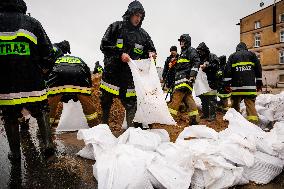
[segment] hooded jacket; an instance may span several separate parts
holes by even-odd
[[[94,69],[93,74],[99,73],[103,73],[104,69],[103,68],[100,64],[98,60],[95,64],[95,68]]]
[[[197,48],[197,51],[201,51],[205,53],[204,54],[203,56],[200,56],[201,62],[201,64],[206,64],[206,67],[202,70],[206,73],[209,86],[211,89],[216,90],[217,88],[217,74],[219,67],[219,60],[217,56],[214,54],[212,52],[211,54],[209,49],[203,41],[202,44],[201,42]]]
[[[123,21],[118,21],[111,24],[106,31],[102,39],[100,48],[104,55],[104,65],[105,65],[102,79],[100,88],[114,95],[124,97],[128,97],[135,96],[134,84],[130,68],[129,68],[128,64],[121,61],[121,57],[122,53],[128,53],[133,60],[150,58],[149,57],[148,53],[156,51],[153,43],[150,37],[146,31],[140,27],[145,15],[144,9],[142,5],[139,1],[132,1],[129,5],[127,10],[123,16]],[[130,22],[130,17],[137,12],[142,13],[142,19],[139,25],[135,27]]]
[[[196,49],[194,49],[191,45],[191,37],[187,34],[182,34],[179,40],[181,40],[185,41],[185,46],[181,49],[181,53],[175,66],[176,73],[175,80],[175,89],[189,90],[192,91],[192,84],[189,80],[190,77],[196,77],[200,64],[200,59]]]
[[[92,85],[90,68],[87,65],[81,58],[73,56],[65,55],[67,56],[62,56],[57,59],[54,66],[52,71],[49,75],[47,83],[48,89],[48,95],[50,96],[59,94],[70,93],[78,93],[88,95],[92,94],[91,93],[91,87]]]
[[[0,65],[0,106],[11,105],[25,104],[25,103],[42,101],[46,99],[45,83],[43,79],[43,69],[51,69],[54,63],[54,60],[52,50],[52,46],[49,39],[41,25],[36,19],[25,15],[27,9],[24,0],[1,0],[0,3]]]
[[[170,62],[171,64],[172,58],[175,58],[176,60],[176,62],[179,56],[179,54],[177,54],[176,57],[174,57],[171,55],[168,57],[167,58],[165,62],[163,71],[162,76],[163,80],[167,83],[167,87],[169,88],[173,86],[171,85],[174,84],[176,71],[175,70],[175,66],[174,66],[170,68],[169,67]]]
[[[242,42],[237,45],[236,52],[234,53],[230,56],[226,65],[224,74],[225,76],[224,81],[226,82],[226,86],[231,86],[232,91],[232,95],[256,95],[256,86],[262,86],[262,70],[261,65],[255,53],[248,51],[245,43]]]

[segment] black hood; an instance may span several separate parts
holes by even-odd
[[[191,47],[191,36],[190,38],[189,34],[182,34],[178,40],[179,41],[185,41],[185,47]]]
[[[243,42],[241,42],[237,45],[236,50],[237,51],[248,50],[247,47],[247,45]]]
[[[67,53],[71,54],[70,49],[70,43],[68,41],[64,40],[64,41],[58,43],[54,43],[54,45],[60,49],[63,53],[63,54],[67,54]]]
[[[226,57],[227,56],[223,55],[219,57],[219,61],[221,66],[225,66],[226,64]]]
[[[143,21],[145,16],[145,11],[141,3],[140,2],[135,0],[136,1],[131,2],[128,6],[128,8],[124,15],[123,16],[123,20],[126,21],[130,22],[130,18],[134,13],[139,12],[143,15],[140,23],[138,26],[139,27],[141,27]]]
[[[27,8],[26,3],[22,0],[0,0],[0,12],[17,12],[21,13],[26,14]]]
[[[210,52],[209,48],[208,48],[204,42],[201,42],[197,48],[198,51],[202,51],[206,53],[207,54],[211,53]]]

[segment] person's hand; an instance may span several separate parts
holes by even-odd
[[[122,63],[123,62],[128,63],[129,62],[131,58],[130,57],[127,53],[123,53],[121,56]]]
[[[257,86],[257,92],[262,92],[262,86]]]
[[[231,93],[232,91],[231,87],[230,86],[226,86],[225,89],[226,92]]]
[[[190,83],[194,83],[195,81],[195,77],[190,77],[189,80]]]
[[[157,56],[156,52],[149,52],[149,57],[155,59],[157,58]]]
[[[169,68],[170,69],[171,69],[173,65],[171,61],[168,66]]]
[[[207,65],[204,64],[200,65],[200,68],[203,70],[206,66]]]

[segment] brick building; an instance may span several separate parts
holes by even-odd
[[[255,52],[259,58],[262,65],[263,71],[263,83],[273,86],[284,87],[284,0],[282,0],[274,4],[245,17],[240,20],[240,38],[241,42],[245,42],[247,45],[249,50]]]

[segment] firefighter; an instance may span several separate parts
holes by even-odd
[[[176,46],[172,46],[170,49],[170,53],[171,53],[169,57],[168,56],[165,62],[163,71],[162,76],[163,80],[165,84],[163,85],[165,86],[169,89],[173,86],[175,79],[175,71],[174,67],[177,61],[178,57],[179,56],[177,52],[177,48]]]
[[[96,61],[95,66],[93,73],[94,74],[98,74],[96,73],[101,74],[103,73],[103,68],[99,63],[99,61]]]
[[[223,80],[224,78],[224,72],[226,64],[226,56],[224,55],[219,57],[219,62],[220,64],[219,69],[217,73],[218,86],[217,89],[217,95],[220,99],[220,101],[218,103],[218,110],[221,112],[225,113],[229,108],[229,99],[231,95],[231,93],[228,93],[225,89],[225,84]]]
[[[247,120],[254,123],[258,123],[258,117],[257,112],[255,107],[255,103],[257,92],[262,90],[262,70],[261,65],[255,53],[248,51],[247,47],[245,43],[242,42],[237,45],[236,52],[232,54],[229,58],[225,68],[225,73],[224,71],[225,76],[224,80],[226,83],[226,87],[227,91],[232,91],[231,95],[232,104],[232,108],[234,108],[238,111],[240,111],[240,103],[243,99],[246,106]]]
[[[150,57],[156,58],[156,51],[154,45],[149,35],[145,30],[141,28],[142,23],[145,16],[145,12],[142,4],[138,1],[132,1],[129,5],[127,10],[123,16],[123,21],[118,21],[110,24],[103,37],[101,43],[101,50],[104,55],[104,70],[100,87],[102,93],[101,98],[101,103],[103,111],[103,123],[108,124],[108,120],[113,99],[116,97],[120,99],[126,111],[126,120],[129,127],[136,127],[140,124],[134,124],[133,121],[137,107],[137,103],[136,94],[134,88],[133,78],[129,67],[127,63],[131,59],[135,60],[140,59],[146,59]]]
[[[43,75],[47,70],[51,69],[54,64],[52,49],[52,45],[47,35],[39,22],[26,14],[27,7],[23,0],[1,0],[0,3],[0,56],[0,107],[4,122],[4,126],[11,151],[8,156],[11,161],[20,161],[21,157],[19,129],[19,122],[18,118],[22,118],[21,111],[24,108],[28,110],[32,116],[36,118],[43,144],[44,150],[44,154],[47,158],[55,152],[50,133],[49,116],[49,111],[47,101],[47,94]]]
[[[219,68],[219,60],[217,56],[215,54],[211,53],[209,49],[203,41],[202,44],[201,42],[197,48],[197,49],[201,62],[202,63],[200,67],[206,74],[209,86],[212,90],[212,91],[203,94],[199,96],[201,100],[202,104],[202,112],[203,114],[201,118],[206,119],[208,120],[206,121],[214,121],[216,118],[217,96],[217,72]]]
[[[192,89],[200,64],[200,59],[196,49],[191,46],[191,37],[187,34],[182,34],[179,39],[181,49],[181,53],[176,64],[175,69],[176,69],[175,84],[172,100],[168,105],[171,115],[175,118],[177,115],[182,102],[186,103],[188,115],[190,119],[190,125],[198,124],[199,120],[199,115],[197,107],[192,95]]]
[[[50,123],[54,126],[56,111],[59,103],[63,102],[67,103],[71,99],[75,101],[75,102],[79,100],[81,104],[86,118],[89,126],[92,127],[96,125],[98,116],[95,105],[91,97],[91,88],[92,84],[91,79],[91,73],[89,68],[85,62],[81,58],[67,55],[63,56],[65,52],[66,53],[70,53],[69,47],[65,49],[63,48],[59,50],[62,51],[62,55],[58,57],[56,61],[53,69],[49,76],[47,83],[48,89],[48,100],[50,108]],[[60,48],[64,42],[59,43],[59,45],[54,45]]]

